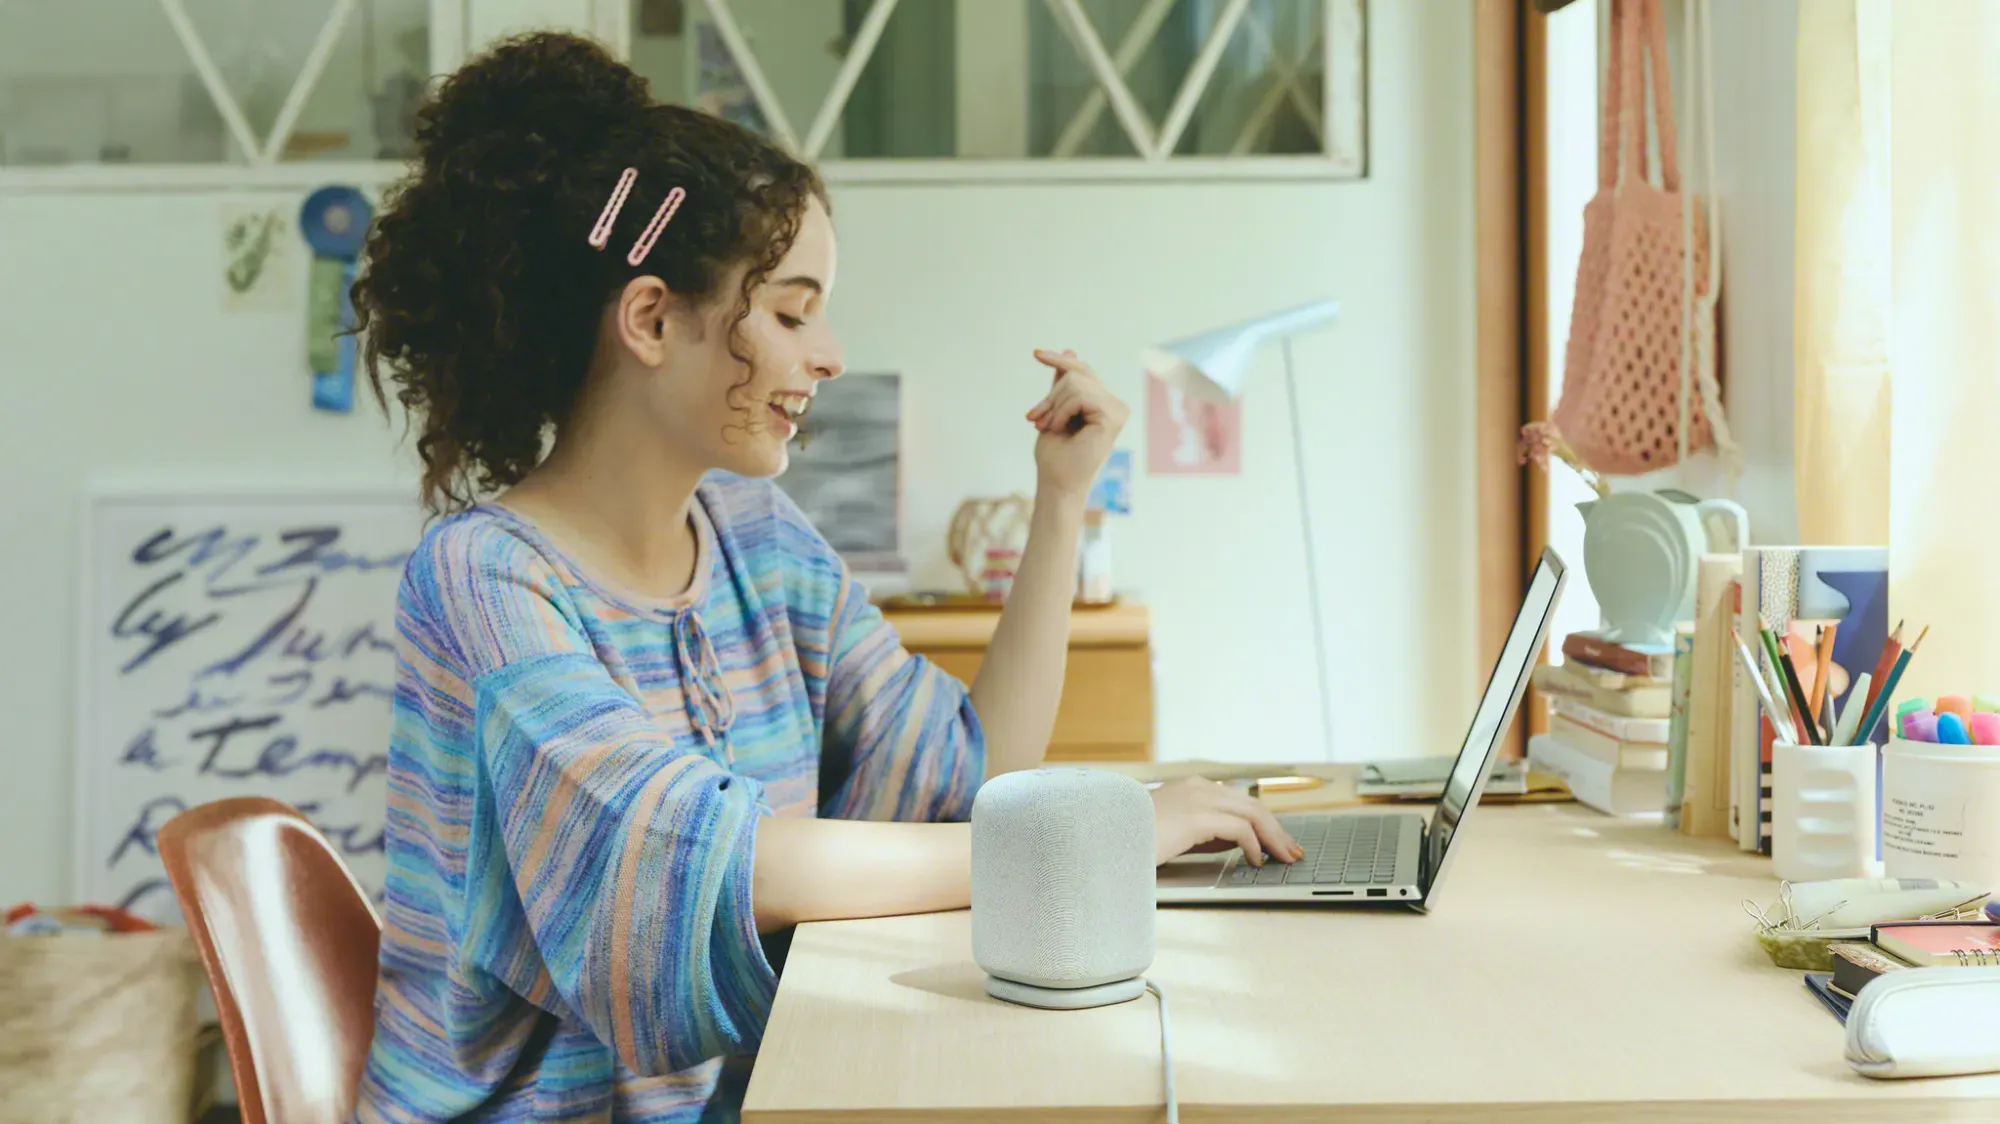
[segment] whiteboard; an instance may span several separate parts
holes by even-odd
[[[159,828],[181,810],[230,796],[265,795],[290,803],[321,828],[369,892],[378,895],[383,881],[387,758],[396,667],[395,601],[405,562],[422,533],[423,514],[407,490],[390,494],[95,495],[83,521],[84,580],[78,681],[76,855],[78,901],[122,905],[166,923],[179,917],[155,847]]]

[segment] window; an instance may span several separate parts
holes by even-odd
[[[1354,177],[1362,172],[1362,9],[1360,0],[634,0],[629,57],[661,97],[727,116],[829,166],[834,177],[1038,175],[1091,173],[1156,175],[1256,161],[1266,173],[1280,160],[1307,174]]]
[[[410,153],[410,122],[430,63],[428,0],[0,0],[0,165],[9,169],[88,165],[195,165],[260,166],[299,162],[390,160]]]
[[[764,132],[844,180],[1149,177],[1360,177],[1365,166],[1364,0],[518,0],[502,6],[473,0],[0,0],[0,186],[308,185],[331,177],[330,162],[346,164],[339,178],[370,183],[391,179],[410,150],[410,125],[427,79],[503,33],[528,27],[575,27],[626,55],[662,99],[699,106]]]

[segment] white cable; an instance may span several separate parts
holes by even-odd
[[[1159,1007],[1163,1063],[1166,1124],[1179,1124],[1177,1094],[1174,1074],[1171,1029],[1167,999],[1159,986],[1148,978],[1145,982],[1146,989],[1156,997]]]

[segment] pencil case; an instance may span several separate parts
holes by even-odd
[[[1865,1076],[1880,1078],[1940,1076],[2000,1071],[2000,997],[2000,967],[1926,967],[1894,972],[1874,979],[1861,989],[1847,1018],[1845,1056],[1852,1067]]]

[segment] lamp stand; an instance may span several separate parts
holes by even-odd
[[[1329,683],[1329,668],[1319,590],[1320,570],[1317,566],[1306,470],[1304,460],[1305,448],[1299,395],[1297,391],[1291,340],[1286,336],[1281,338],[1288,403],[1294,448],[1294,458],[1301,526],[1307,572],[1307,587],[1317,669],[1316,692],[1319,698],[1324,757],[1329,764],[1334,761],[1334,731]]]

